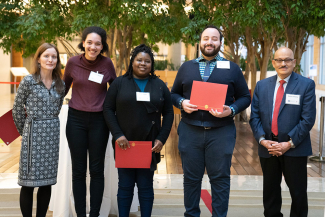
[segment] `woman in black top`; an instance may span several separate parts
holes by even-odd
[[[150,169],[119,168],[118,172],[119,178],[118,199],[119,217],[129,217],[130,207],[132,202],[134,186],[137,183],[141,214],[142,217],[151,216],[154,195],[153,188],[153,176],[159,162],[160,162],[160,152],[169,135],[173,121],[173,111],[170,93],[166,85],[154,73],[154,60],[152,51],[148,46],[141,44],[132,51],[130,65],[128,70],[125,75],[118,77],[111,85],[107,93],[104,105],[104,117],[113,135],[113,148],[116,141],[120,149],[126,149],[130,146],[128,141],[152,141],[153,146],[152,151],[152,160]],[[145,92],[150,94],[150,101],[137,101],[137,92]],[[164,117],[161,125],[161,115]]]

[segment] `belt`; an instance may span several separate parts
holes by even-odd
[[[209,130],[213,128],[211,127],[204,127],[205,130]]]
[[[272,133],[271,132],[272,141],[278,141],[278,136],[277,136]]]

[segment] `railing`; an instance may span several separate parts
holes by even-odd
[[[324,97],[320,97],[321,104],[320,119],[320,129],[319,146],[319,154],[318,156],[314,156],[309,158],[310,160],[315,161],[321,162],[325,161],[324,156],[323,158],[323,153],[324,135],[324,123],[325,101],[325,97],[323,96]]]

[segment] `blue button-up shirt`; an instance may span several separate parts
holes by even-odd
[[[207,61],[202,55],[196,59],[196,62],[200,63],[199,64],[200,76],[201,74],[202,80],[203,78],[206,65],[206,61]],[[210,74],[211,74],[216,64],[216,61],[222,61],[223,59],[223,58],[219,56],[219,54],[217,54],[217,55],[214,59],[215,61],[212,61],[210,64]]]

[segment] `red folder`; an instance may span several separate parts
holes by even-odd
[[[1,140],[7,145],[8,145],[20,136],[20,135],[17,130],[13,120],[12,114],[12,110],[11,110],[8,112],[0,117],[0,142],[1,144]]]
[[[225,103],[228,85],[207,82],[197,81],[193,81],[193,82],[190,99],[190,103],[198,106],[198,109],[203,110],[209,111],[212,109],[216,110],[220,113],[223,109],[223,106]]]
[[[150,168],[151,163],[152,159],[152,142],[150,141],[129,141],[130,147],[125,150],[121,149],[118,145],[119,144],[115,143],[115,167],[118,168]]]

